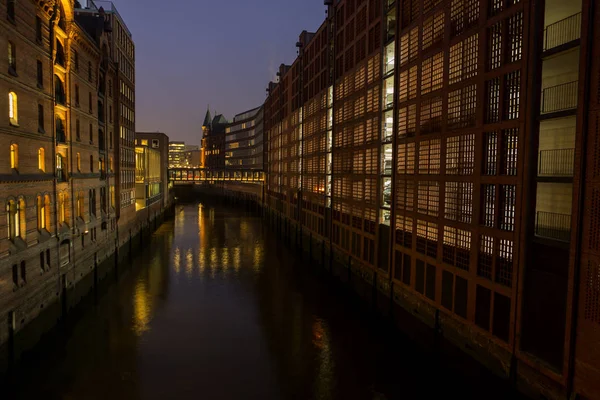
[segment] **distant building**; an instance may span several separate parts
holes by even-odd
[[[224,156],[226,169],[246,170],[263,170],[263,110],[262,106],[244,112],[235,116],[233,122],[227,125],[225,129],[225,142],[224,146],[225,152]]]
[[[201,161],[201,150],[197,147],[199,146],[194,146],[197,148],[193,150],[186,150],[184,153],[184,161],[185,165],[189,168],[199,168],[202,166]]]
[[[227,119],[221,114],[216,115],[215,117],[211,119],[211,115],[209,111],[207,111],[202,128],[204,136],[202,140],[203,150],[204,163],[203,162],[204,167],[210,170],[223,170],[225,167],[225,154],[224,150],[225,138],[225,130],[228,123]]]
[[[168,164],[169,168],[183,167],[184,165],[183,160],[185,156],[185,150],[186,144],[182,141],[170,141],[168,149]]]
[[[158,151],[160,156],[159,160],[160,174],[160,185],[161,197],[164,207],[168,206],[169,200],[168,166],[169,152],[169,137],[163,133],[150,133],[140,132],[136,134],[136,208],[139,204],[138,189],[138,168],[139,166],[137,162],[138,147],[148,147],[154,151]]]

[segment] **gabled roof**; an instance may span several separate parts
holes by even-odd
[[[202,126],[205,127],[210,127],[212,122],[212,118],[209,110],[208,108],[205,116],[204,121]]]

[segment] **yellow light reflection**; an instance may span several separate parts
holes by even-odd
[[[176,273],[177,274],[181,273],[180,272],[180,264],[181,260],[180,259],[181,257],[179,248],[176,248],[174,252],[173,259],[173,266]]]
[[[134,292],[133,303],[134,310],[133,315],[134,315],[133,328],[134,331],[139,337],[145,332],[149,330],[149,323],[151,318],[152,300],[143,281],[139,281],[136,285]]]
[[[234,253],[233,257],[234,269],[238,272],[241,266],[241,248],[239,247],[237,247],[233,249]]]
[[[193,255],[192,250],[191,248],[187,250],[186,255],[186,275],[189,280],[192,277],[193,267]]]

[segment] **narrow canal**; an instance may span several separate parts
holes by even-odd
[[[198,204],[177,207],[175,219],[164,224],[128,269],[120,272],[119,280],[82,310],[67,327],[57,328],[13,371],[8,388],[2,388],[7,399],[234,399],[428,399],[434,398],[497,399],[516,398],[505,385],[481,368],[465,370],[454,360],[436,356],[390,329],[349,294],[316,274],[309,265],[305,265],[255,216],[223,207]]]

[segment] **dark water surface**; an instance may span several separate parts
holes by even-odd
[[[295,256],[257,217],[226,208],[203,205],[178,206],[175,219],[159,228],[142,253],[133,260],[133,266],[103,295],[67,328],[57,328],[13,373],[12,384],[2,389],[1,399],[226,399],[417,399],[443,398],[472,399],[515,399],[503,383],[490,376],[483,368],[463,372],[452,360],[438,358],[390,329],[358,302],[296,260]]]

